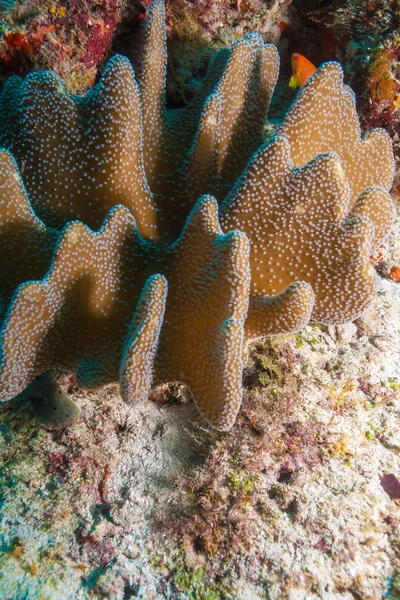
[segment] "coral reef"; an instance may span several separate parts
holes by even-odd
[[[307,5],[308,14],[318,27],[323,27],[325,32],[332,36],[332,55],[343,63],[348,80],[357,92],[358,98],[358,108],[362,125],[367,130],[373,127],[382,126],[388,130],[394,142],[395,153],[398,162],[400,155],[400,140],[399,136],[400,122],[400,74],[399,70],[400,44],[399,30],[400,24],[400,6],[398,0],[352,0],[340,7],[335,3],[317,1]]]
[[[298,330],[312,318],[328,324],[355,319],[374,297],[374,271],[368,256],[386,235],[394,213],[389,193],[393,178],[393,158],[390,140],[384,130],[375,130],[362,141],[352,91],[344,84],[341,66],[331,62],[318,69],[297,96],[276,137],[264,144],[265,118],[279,69],[276,49],[254,33],[237,42],[229,53],[217,56],[201,94],[183,110],[165,109],[166,40],[163,2],[156,0],[151,9],[138,84],[129,61],[117,55],[109,62],[99,83],[83,99],[73,96],[57,76],[51,72],[33,73],[23,79],[10,77],[1,96],[0,142],[15,156],[16,164],[7,151],[1,154],[2,193],[0,225],[5,232],[3,256],[12,245],[18,269],[4,267],[4,306],[19,283],[3,322],[0,396],[3,401],[18,395],[42,371],[56,368],[76,373],[80,384],[88,388],[120,379],[122,395],[129,401],[145,397],[153,384],[179,380],[188,385],[202,414],[215,427],[224,431],[232,426],[241,402],[244,349],[251,339],[270,333]]]
[[[1,15],[2,19],[0,33],[0,73],[10,73],[24,74],[32,70],[50,68],[62,77],[72,91],[83,94],[94,83],[98,69],[107,55],[117,27],[122,17],[125,4],[124,0],[104,0],[100,2],[91,0],[55,0],[51,2],[17,0],[14,2],[2,3],[7,10]]]
[[[301,22],[284,16],[288,3],[166,0],[166,20],[171,62],[155,42],[144,63],[157,55],[157,71],[134,74],[126,58],[112,58],[93,92],[79,99],[70,94],[87,90],[102,62],[100,45],[96,66],[83,65],[90,30],[101,43],[111,31],[100,26],[108,0],[4,2],[11,11],[0,27],[2,73],[51,67],[67,84],[48,72],[9,80],[0,99],[0,119],[9,114],[1,129],[0,174],[0,314],[9,369],[1,384],[22,387],[44,366],[55,366],[76,376],[50,370],[35,378],[15,401],[0,403],[0,597],[21,600],[163,599],[168,600],[292,600],[296,598],[398,600],[400,596],[400,432],[398,416],[400,407],[400,217],[385,237],[393,212],[386,192],[391,180],[391,155],[387,137],[375,130],[362,143],[352,95],[337,64],[326,65],[294,103],[283,125],[275,125],[289,82],[285,41],[314,60],[338,58],[358,95],[362,126],[389,125],[398,155],[396,97],[383,98],[396,78],[396,56],[362,41],[372,23],[376,34],[391,35],[395,2],[346,2],[307,37]],[[206,65],[214,50],[257,28],[265,41],[277,41],[281,31],[281,82],[274,94],[269,123],[264,122],[277,74],[277,52],[254,35],[218,56],[202,88]],[[39,27],[61,21],[58,10],[79,5],[85,17],[77,35]],[[186,388],[170,378],[188,382],[204,414],[220,427],[229,410],[229,423],[241,403],[233,430],[222,434],[205,425]],[[304,326],[300,332],[263,338],[250,344],[247,363],[237,347],[263,332],[288,331]],[[199,90],[199,96],[183,111],[165,111],[164,80],[166,68],[170,83],[166,96],[183,106]],[[311,318],[336,322],[357,315],[372,297],[372,303],[354,323],[330,325],[305,324]],[[348,27],[338,39],[334,16],[342,13]],[[306,13],[316,4],[293,1],[288,8]],[[148,402],[126,404],[121,399],[141,398],[157,382]],[[31,56],[31,29],[42,37]],[[94,384],[119,379],[119,383],[91,389]],[[370,80],[373,99],[369,104],[365,89]],[[73,24],[79,11],[64,15]],[[220,400],[207,406],[207,393]],[[88,26],[87,8],[97,21]],[[379,71],[372,73],[380,49]],[[12,352],[19,353],[19,373]],[[157,102],[150,89],[156,81]],[[206,58],[193,53],[205,48]],[[157,41],[149,31],[147,44]]]
[[[378,44],[366,47],[358,68],[357,74],[360,81],[356,86],[365,89],[360,96],[359,109],[363,126],[367,129],[377,126],[384,126],[392,136],[396,160],[396,183],[398,194],[400,190],[400,99],[400,37],[398,27],[396,32],[387,36]]]

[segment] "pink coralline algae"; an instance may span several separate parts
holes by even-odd
[[[63,78],[72,90],[81,93],[87,90],[94,82],[98,68],[107,55],[117,27],[122,17],[125,0],[103,0],[94,2],[90,0],[72,0],[68,2],[58,0],[44,6],[42,2],[35,0],[25,4],[17,4],[5,20],[4,36],[0,39],[0,67],[5,72],[13,72],[22,75],[32,70],[49,67]]]
[[[400,499],[400,482],[398,478],[393,474],[387,474],[381,477],[381,484],[386,493],[390,496],[391,499]]]

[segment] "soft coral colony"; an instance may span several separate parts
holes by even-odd
[[[123,398],[129,402],[146,397],[155,384],[178,381],[188,385],[203,416],[218,430],[231,428],[241,403],[243,359],[247,342],[259,336],[297,330],[312,319],[328,324],[354,319],[374,297],[374,272],[368,257],[387,232],[394,214],[390,197],[394,166],[390,139],[382,129],[375,129],[362,141],[352,92],[344,83],[340,65],[333,62],[322,65],[298,94],[276,136],[267,142],[262,138],[269,104],[280,66],[276,48],[254,33],[237,42],[230,51],[218,55],[205,81],[204,90],[184,109],[167,110],[165,103],[166,46],[163,0],[154,0],[144,43],[141,73],[138,80],[127,58],[116,56],[109,61],[100,81],[83,99],[73,96],[53,72],[36,72],[23,79],[13,76],[7,81],[1,97],[0,219],[0,287],[3,312],[0,400],[15,398],[38,376],[52,368],[75,373],[80,386],[93,387],[119,379]]]

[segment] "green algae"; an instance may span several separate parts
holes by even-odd
[[[203,600],[222,600],[223,597],[220,592],[211,588],[205,569],[201,567],[194,571],[190,571],[183,569],[176,570],[174,574],[174,582],[178,589],[186,594],[188,599]]]

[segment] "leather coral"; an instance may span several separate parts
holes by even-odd
[[[218,430],[230,429],[240,406],[242,364],[247,343],[258,336],[298,330],[311,319],[329,324],[354,319],[374,297],[374,272],[368,256],[387,233],[392,220],[392,204],[388,192],[392,184],[394,166],[390,139],[383,130],[375,130],[362,141],[352,91],[344,84],[341,66],[327,62],[313,75],[298,95],[274,138],[266,143],[263,136],[269,104],[278,77],[279,59],[275,47],[253,33],[216,57],[199,95],[184,109],[168,109],[165,102],[166,50],[165,22],[163,0],[155,0],[150,11],[140,74],[136,76],[128,59],[117,55],[109,61],[99,82],[83,99],[73,96],[53,72],[40,72],[8,79],[0,98],[0,228],[0,291],[3,320],[0,372],[0,400],[8,400],[21,393],[38,376],[52,368],[76,373],[79,384],[92,387],[120,379],[122,397],[129,402],[146,397],[153,385],[178,380],[189,385],[201,413]]]

